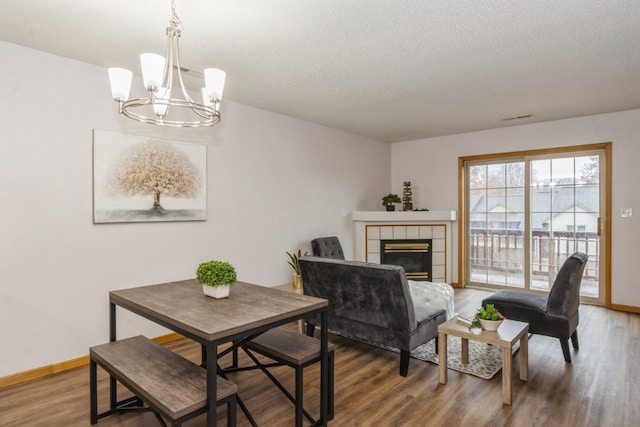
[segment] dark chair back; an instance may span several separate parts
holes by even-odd
[[[335,235],[330,237],[325,237],[313,239],[311,242],[312,252],[314,256],[343,260],[345,259],[344,255],[339,239]]]
[[[578,311],[580,300],[580,287],[584,270],[588,259],[587,255],[580,252],[576,252],[567,259],[563,264],[559,272],[549,293],[547,304],[547,315],[555,317],[565,318],[569,318]]]
[[[415,312],[404,270],[401,266],[387,265],[306,256],[299,259],[304,294],[329,300],[329,328],[339,331],[349,331],[354,338],[367,339],[379,329],[381,334],[385,331],[400,331],[408,334],[415,326]]]

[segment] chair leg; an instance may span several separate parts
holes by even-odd
[[[579,348],[579,343],[578,339],[577,328],[571,336],[571,338],[572,344],[575,350],[578,350]]]
[[[400,375],[404,377],[406,377],[408,373],[408,369],[410,356],[410,351],[401,349],[400,354]]]
[[[569,339],[559,338],[561,345],[564,357],[566,363],[571,363],[571,356],[569,346]]]
[[[435,345],[435,353],[436,355],[439,354],[439,341],[437,335],[434,339]]]
[[[306,335],[309,336],[313,337],[314,335],[315,329],[315,325],[314,325],[310,323],[306,323]]]

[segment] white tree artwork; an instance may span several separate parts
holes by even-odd
[[[183,221],[206,220],[206,146],[202,145],[166,141],[149,138],[95,130],[94,135],[94,223],[165,221]]]

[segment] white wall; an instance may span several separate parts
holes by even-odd
[[[640,178],[640,109],[621,112],[584,117],[427,139],[392,144],[392,191],[401,193],[403,180],[411,180],[413,185],[414,207],[435,210],[458,209],[458,158],[465,156],[597,143],[612,142],[612,266],[612,304],[640,307],[640,287],[637,280],[637,240],[640,235],[640,199],[638,195]],[[620,218],[620,210],[623,206],[633,208],[635,216],[628,218]],[[454,243],[454,265],[457,265],[457,239]],[[454,281],[458,282],[457,271],[454,271]]]
[[[108,341],[108,294],[110,290],[194,277],[197,264],[208,259],[224,259],[235,264],[240,280],[271,286],[290,282],[291,271],[284,251],[309,250],[311,238],[325,235],[339,235],[347,257],[353,254],[353,224],[346,212],[379,209],[379,197],[390,190],[390,144],[350,134],[230,102],[223,102],[222,123],[213,129],[167,129],[136,123],[117,114],[117,107],[110,97],[107,74],[103,68],[0,42],[0,87],[2,92],[0,139],[0,346],[0,377],[87,355],[89,346]],[[208,221],[198,222],[93,225],[92,220],[92,129],[98,129],[208,144]],[[168,331],[123,312],[119,317],[119,337],[141,333],[152,337]],[[241,84],[229,76],[228,85]]]

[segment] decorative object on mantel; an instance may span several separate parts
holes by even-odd
[[[385,206],[387,211],[395,211],[395,207],[394,203],[399,203],[403,201],[400,198],[397,194],[390,193],[382,198],[382,205]]]
[[[302,282],[300,272],[299,257],[308,255],[308,253],[301,254],[301,250],[299,248],[297,253],[292,253],[286,252],[289,258],[288,264],[291,266],[294,271],[292,278],[292,287],[295,289],[302,289]]]
[[[406,181],[402,184],[404,185],[402,201],[403,203],[403,211],[409,211],[413,210],[412,196],[411,183],[410,181]]]
[[[470,327],[470,329],[479,327],[487,331],[496,331],[505,319],[503,315],[497,310],[493,304],[486,304],[477,310],[477,311]]]
[[[166,32],[168,43],[166,59],[158,54],[144,53],[140,57],[144,85],[149,94],[147,98],[129,98],[132,78],[132,72],[123,68],[108,68],[113,99],[119,104],[119,112],[129,118],[145,123],[163,126],[178,127],[195,127],[212,126],[220,121],[220,106],[226,75],[224,71],[213,68],[204,69],[205,86],[201,92],[203,102],[197,102],[192,99],[185,87],[182,74],[183,68],[180,62],[179,40],[182,30],[182,24],[175,10],[175,1],[171,0],[172,14]],[[172,90],[174,70],[181,89],[182,98],[172,98]],[[173,114],[169,107],[173,107],[178,114]]]
[[[218,298],[225,298],[229,296],[230,287],[234,285],[237,279],[235,268],[230,263],[216,260],[210,260],[199,265],[196,274],[197,280],[202,284],[204,294],[211,297]]]

